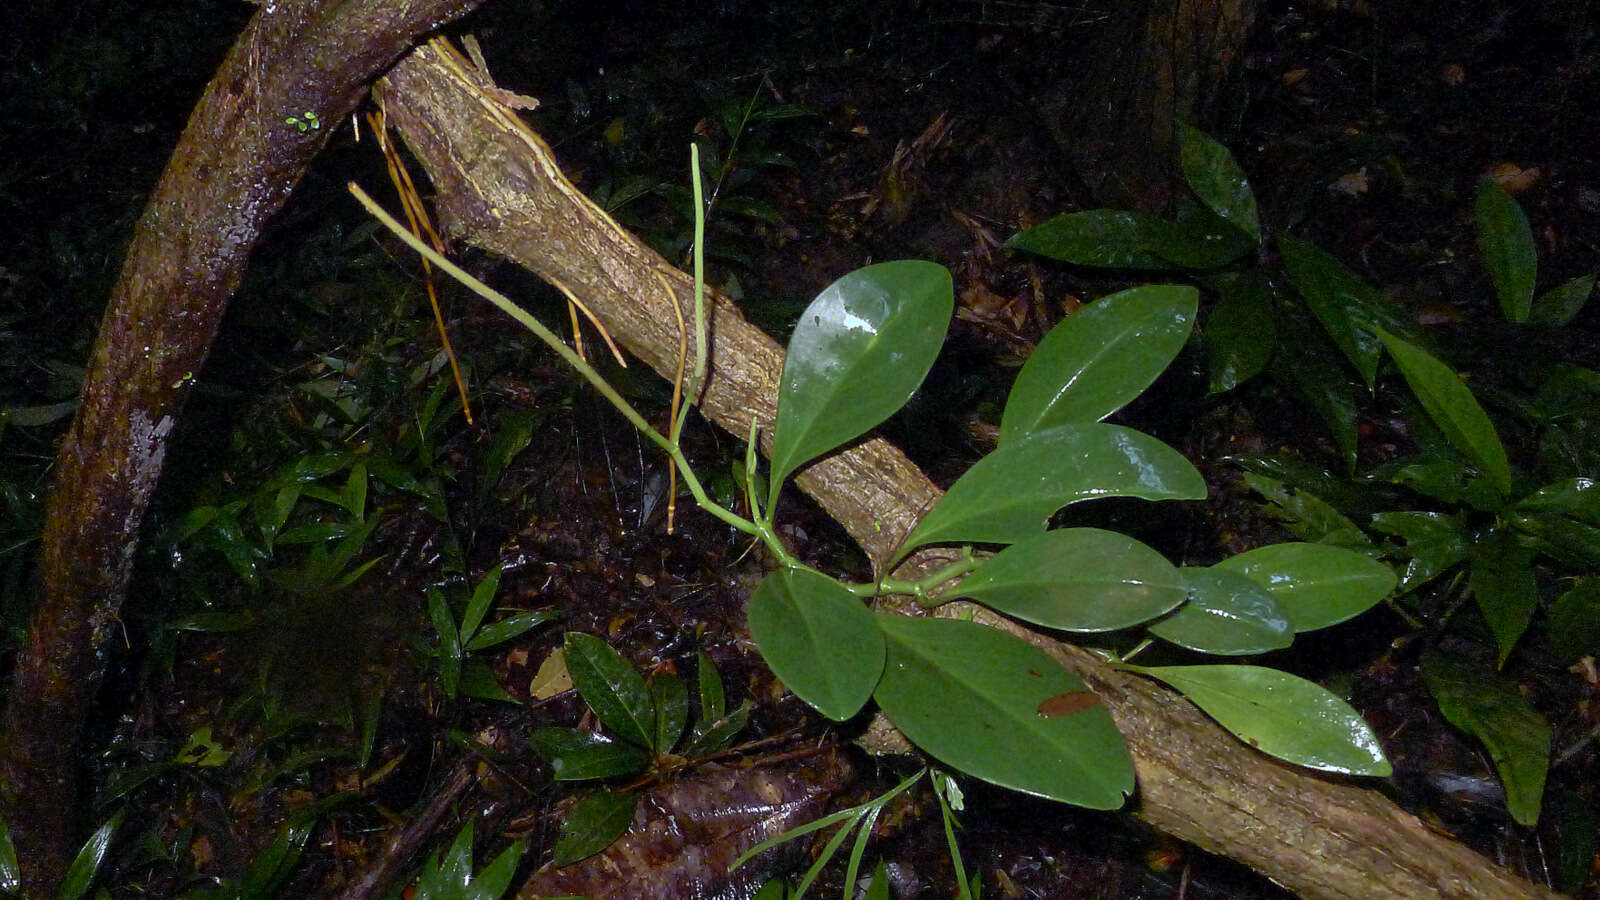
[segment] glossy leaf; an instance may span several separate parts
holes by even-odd
[[[1428,511],[1390,511],[1373,515],[1371,526],[1374,531],[1399,537],[1406,542],[1400,551],[1408,563],[1401,575],[1399,586],[1401,592],[1411,591],[1465,560],[1468,554],[1469,545],[1464,523],[1458,516]]]
[[[470,884],[471,900],[501,900],[508,889],[526,850],[526,842],[517,841],[507,847],[488,864],[483,867]]]
[[[646,769],[650,762],[650,755],[643,747],[615,741],[593,732],[569,728],[539,727],[530,731],[529,740],[536,754],[550,764],[555,781],[573,781],[608,778],[636,774]]]
[[[1383,345],[1366,329],[1392,322],[1393,314],[1386,309],[1387,301],[1373,288],[1334,257],[1311,244],[1280,234],[1277,238],[1277,244],[1290,277],[1313,313],[1339,348],[1360,374],[1368,389],[1372,388]]]
[[[467,651],[477,651],[487,649],[513,639],[537,626],[557,617],[558,613],[555,609],[545,609],[520,612],[501,620],[482,625],[466,646]]]
[[[1576,579],[1570,588],[1554,601],[1547,616],[1547,624],[1552,645],[1564,661],[1590,656],[1600,655],[1600,577],[1591,576]]]
[[[452,612],[442,591],[430,585],[425,592],[431,621],[439,641],[437,657],[442,687],[446,696],[452,698],[456,695],[463,656],[463,650]]]
[[[770,668],[791,691],[830,718],[840,722],[856,714],[870,697],[882,671],[885,657],[884,641],[873,618],[861,600],[832,579],[807,569],[788,568],[769,574],[757,588],[749,603],[748,626]]]
[[[1546,292],[1534,300],[1528,321],[1544,325],[1561,326],[1570,323],[1587,303],[1594,290],[1597,278],[1594,273],[1572,279]]]
[[[1148,248],[1170,262],[1190,270],[1214,269],[1235,262],[1255,248],[1256,242],[1243,232],[1208,211],[1202,211],[1176,221],[1152,218],[1146,222],[1147,244]]]
[[[1188,588],[1181,574],[1160,554],[1142,543],[1116,533],[1092,528],[1071,528],[1048,531],[1022,540],[998,553],[959,585],[956,592],[1007,615],[1047,627],[1084,632],[1108,631],[1137,625],[1170,611],[1185,601]]]
[[[1014,235],[1006,242],[1007,246],[1072,264],[1117,269],[1172,269],[1176,267],[1149,248],[1152,217],[1125,210],[1098,209],[1059,215],[1039,225]]]
[[[687,688],[682,679],[672,672],[662,671],[655,674],[648,683],[653,698],[656,715],[656,724],[652,746],[657,753],[670,753],[682,735],[688,720],[688,697]]]
[[[1517,511],[1523,513],[1565,514],[1593,525],[1600,526],[1600,481],[1593,477],[1575,477],[1549,484],[1529,495],[1517,504]]]
[[[1269,593],[1297,632],[1311,631],[1344,622],[1379,603],[1395,589],[1398,579],[1389,566],[1359,552],[1321,544],[1291,542],[1257,548],[1222,561],[1215,568],[1239,573],[1252,579]]]
[[[1047,334],[1020,370],[1005,407],[1001,427],[1001,443],[1057,425],[1097,422],[1110,415],[1143,392],[1169,366],[1189,336],[1197,309],[1198,291],[1188,286],[1154,285],[1135,288],[1102,298],[1063,320]]]
[[[726,700],[723,682],[712,658],[704,651],[697,651],[697,685],[700,708],[700,716],[703,721],[712,721],[722,718],[726,711]]]
[[[1486,748],[1505,789],[1508,807],[1514,820],[1525,826],[1537,823],[1550,755],[1551,727],[1523,696],[1515,683],[1499,676],[1487,667],[1435,648],[1422,654],[1421,672],[1443,715],[1454,726],[1477,738]]]
[[[1510,521],[1517,530],[1531,537],[1533,550],[1565,565],[1577,568],[1600,567],[1600,528],[1566,516],[1544,514],[1514,515]]]
[[[1434,423],[1439,427],[1451,444],[1478,467],[1502,496],[1511,491],[1511,476],[1506,452],[1489,418],[1460,377],[1442,362],[1419,347],[1381,329],[1375,330],[1413,392]]]
[[[1179,124],[1180,166],[1191,189],[1211,211],[1255,240],[1260,240],[1260,227],[1256,201],[1245,174],[1227,148],[1192,126]]]
[[[1150,633],[1176,645],[1198,652],[1221,655],[1241,655],[1267,652],[1288,647],[1293,641],[1294,633],[1289,620],[1268,592],[1257,582],[1239,573],[1212,567],[1183,569],[1182,574],[1189,587],[1189,601],[1171,615],[1149,626]]]
[[[460,638],[466,644],[476,633],[490,607],[497,592],[503,571],[503,566],[497,565],[489,570],[477,584],[470,598],[460,624]]]
[[[1178,690],[1229,731],[1254,748],[1296,764],[1335,773],[1386,777],[1393,772],[1374,733],[1361,716],[1338,696],[1317,684],[1275,669],[1238,665],[1131,668],[1163,682]]]
[[[1243,476],[1244,481],[1267,501],[1265,511],[1297,536],[1307,541],[1345,548],[1369,554],[1377,550],[1361,528],[1331,504],[1310,491],[1291,486],[1280,480],[1246,471]]]
[[[1517,202],[1492,178],[1480,179],[1475,198],[1475,214],[1478,244],[1505,317],[1510,322],[1521,323],[1529,320],[1533,299],[1537,267],[1537,258],[1533,235],[1526,217]]]
[[[1340,357],[1340,352],[1323,330],[1317,328],[1309,319],[1290,306],[1275,318],[1275,327],[1279,336],[1277,352],[1269,363],[1268,372],[1292,389],[1328,429],[1338,447],[1340,457],[1347,471],[1354,471],[1357,452],[1357,395],[1362,389],[1358,379]]]
[[[21,873],[14,845],[4,818],[0,816],[0,893],[16,893],[21,891]]]
[[[1495,638],[1498,649],[1497,662],[1503,666],[1515,645],[1530,624],[1537,605],[1537,587],[1532,567],[1532,553],[1519,545],[1513,532],[1496,529],[1479,539],[1470,549],[1471,567],[1469,581],[1476,602]]]
[[[703,720],[697,723],[691,731],[690,738],[682,754],[691,758],[721,749],[747,727],[752,706],[747,699],[740,707],[714,720]]]
[[[642,677],[613,649],[599,638],[578,632],[567,632],[564,645],[566,666],[575,686],[584,700],[604,725],[621,738],[640,747],[650,748],[655,730],[655,710],[650,692]]]
[[[1132,760],[1121,737],[1103,704],[1066,715],[1044,717],[1037,710],[1050,697],[1087,690],[1086,685],[1043,652],[1015,638],[973,622],[945,619],[918,619],[881,613],[878,620],[889,644],[889,659],[875,696],[884,713],[911,741],[948,765],[964,773],[1021,792],[1095,809],[1118,809],[1134,786]]]
[[[953,290],[950,272],[938,264],[907,260],[871,265],[846,275],[824,289],[802,314],[789,344],[781,380],[779,406],[771,456],[772,494],[801,465],[862,435],[901,408],[924,379],[940,349],[953,311]]]
[[[1185,458],[1157,439],[1128,428],[1100,423],[1056,426],[1004,444],[971,467],[922,520],[900,548],[900,557],[920,545],[939,542],[1012,543],[1043,531],[1048,519],[1059,509],[1074,502],[1108,496],[1131,496],[1149,500],[1202,499],[1207,491],[1204,480]]]
[[[497,702],[516,703],[517,699],[511,696],[499,683],[486,661],[475,657],[463,659],[459,675],[459,693],[464,696]]]
[[[567,815],[553,850],[551,865],[557,867],[565,866],[589,857],[606,849],[627,831],[633,822],[638,798],[638,794],[607,791],[597,791],[580,798]]]
[[[86,896],[104,860],[111,843],[127,812],[125,807],[118,811],[89,837],[69,866],[63,878],[58,895],[59,900],[78,900]]]
[[[1208,356],[1209,394],[1228,392],[1263,371],[1271,357],[1277,340],[1271,283],[1260,268],[1225,274],[1211,280],[1210,285],[1220,296],[1204,324],[1203,337]]]

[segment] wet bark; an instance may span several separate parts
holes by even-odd
[[[1133,749],[1140,789],[1136,812],[1158,829],[1244,863],[1313,900],[1410,900],[1440,898],[1516,900],[1557,896],[1517,878],[1430,829],[1373,790],[1329,780],[1267,758],[1238,742],[1179,696],[1149,681],[1111,670],[1088,652],[988,616],[1054,655],[1099,691]],[[434,180],[439,214],[454,236],[519,263],[584,300],[622,345],[662,373],[674,371],[679,337],[673,305],[691,297],[691,281],[621,229],[565,180],[545,143],[486,91],[483,76],[440,41],[417,50],[378,85],[387,114]],[[818,464],[802,475],[800,483],[881,565],[913,522],[940,496],[937,488],[893,446],[874,438]],[[742,438],[752,417],[765,425],[772,420],[783,351],[721,297],[714,297],[712,371],[701,407],[708,417]]]
[[[1112,6],[1111,18],[1095,42],[1110,51],[1092,54],[1083,73],[1049,91],[1043,110],[1047,125],[1098,204],[1161,213],[1186,191],[1177,171],[1176,125],[1183,122],[1211,131],[1223,124],[1215,120],[1219,110],[1242,107],[1228,102],[1225,86],[1231,83],[1256,16],[1259,0],[1146,0]]]
[[[368,84],[425,33],[476,6],[482,0],[275,0],[260,8],[206,89],[140,220],[94,345],[75,422],[60,447],[42,544],[40,602],[31,614],[26,642],[18,653],[0,733],[0,807],[17,846],[28,896],[51,897],[81,833],[74,815],[81,795],[78,738],[100,688],[107,644],[127,588],[142,518],[160,474],[168,435],[194,375],[203,367],[225,307],[264,222],[281,207],[308,164],[360,101]]]

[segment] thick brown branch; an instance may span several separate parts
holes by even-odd
[[[141,521],[160,473],[167,439],[192,378],[203,367],[226,305],[264,222],[280,208],[307,165],[359,102],[368,84],[423,34],[477,5],[482,0],[281,0],[263,5],[209,84],[146,207],[102,322],[82,388],[82,406],[59,452],[41,556],[42,600],[31,616],[26,643],[19,652],[0,735],[0,804],[19,851],[30,896],[50,897],[75,841],[73,814],[78,796],[77,736],[100,686],[104,648],[127,588]]]
[[[1049,651],[1101,693],[1134,751],[1140,787],[1139,813],[1156,827],[1215,852],[1241,860],[1306,897],[1321,900],[1415,900],[1429,897],[1510,900],[1556,896],[1507,874],[1435,832],[1373,791],[1321,778],[1268,759],[1231,738],[1180,697],[1148,681],[1113,671],[1086,652],[1005,622],[996,622]],[[521,264],[581,297],[624,347],[664,374],[675,370],[678,336],[671,304],[691,297],[690,280],[620,229],[562,176],[547,146],[482,88],[481,77],[441,41],[418,49],[380,84],[379,94],[389,116],[426,167],[439,192],[438,207],[455,235]],[[894,447],[874,439],[814,466],[799,481],[881,565],[902,535],[939,495],[938,489]],[[737,436],[746,435],[750,418],[771,422],[782,358],[782,350],[719,297],[713,319],[713,373],[701,409]]]

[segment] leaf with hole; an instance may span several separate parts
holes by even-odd
[[[1060,716],[1040,715],[1039,706],[1051,697],[1087,690],[1083,682],[1040,650],[1002,632],[972,622],[946,619],[919,619],[879,613],[879,623],[888,643],[888,662],[875,696],[885,715],[914,743],[951,767],[994,784],[1033,795],[1095,809],[1118,809],[1134,786],[1132,760],[1122,738],[1103,704]]]
[[[1236,572],[1252,579],[1268,592],[1297,632],[1316,630],[1343,622],[1369,609],[1384,599],[1396,587],[1397,578],[1389,566],[1359,552],[1321,544],[1289,542],[1257,548],[1222,561],[1213,568]]]
[[[1507,804],[1515,822],[1531,826],[1537,822],[1550,758],[1551,727],[1522,694],[1516,684],[1496,674],[1490,668],[1435,648],[1424,652],[1421,661],[1422,674],[1443,715],[1453,725],[1478,739],[1485,746],[1505,789]]]
[[[1047,627],[1084,632],[1110,631],[1139,624],[1166,613],[1185,601],[1188,589],[1182,575],[1161,554],[1141,543],[1117,533],[1093,528],[1069,528],[1049,531],[1026,538],[999,552],[959,585],[955,593],[978,601],[1001,613]]]
[[[1375,734],[1357,712],[1335,694],[1314,683],[1275,669],[1238,665],[1128,668],[1157,679],[1176,689],[1249,746],[1292,763],[1335,773],[1387,777],[1392,771]]]
[[[1198,291],[1188,286],[1153,285],[1135,288],[1102,298],[1063,320],[1044,337],[1019,373],[1006,404],[1001,425],[1002,443],[1057,425],[1101,421],[1143,392],[1171,363],[1188,338],[1197,309]]]
[[[655,728],[655,710],[648,686],[635,669],[605,642],[593,636],[578,632],[568,632],[565,636],[565,658],[568,671],[581,696],[605,726],[624,740],[645,748],[652,747]]]
[[[1480,179],[1475,198],[1475,218],[1478,244],[1505,317],[1509,322],[1520,323],[1529,321],[1533,300],[1537,268],[1537,258],[1533,234],[1525,215],[1515,200],[1493,178]]]
[[[748,626],[770,668],[792,692],[830,718],[840,722],[856,714],[871,695],[884,666],[884,642],[872,615],[861,601],[835,580],[806,569],[786,568],[769,574],[754,591],[748,610]]]
[[[864,434],[901,408],[923,381],[942,345],[953,310],[953,287],[949,271],[934,263],[906,260],[868,266],[844,276],[822,291],[802,314],[789,343],[781,380],[777,418],[771,454],[771,495],[799,466]]]
[[[1255,581],[1239,573],[1212,567],[1183,569],[1182,574],[1189,587],[1189,601],[1169,616],[1149,626],[1150,633],[1176,645],[1200,652],[1221,655],[1241,655],[1267,652],[1289,646],[1293,640],[1293,631],[1289,620],[1266,590]]]
[[[1056,426],[1004,444],[971,466],[915,528],[898,551],[897,559],[920,545],[935,543],[1012,543],[1043,531],[1049,518],[1062,507],[1083,500],[1115,496],[1131,496],[1148,500],[1203,499],[1207,490],[1203,478],[1183,456],[1159,440],[1129,428],[1101,423]]]

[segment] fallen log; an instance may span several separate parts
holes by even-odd
[[[1430,828],[1374,790],[1333,780],[1272,760],[1241,744],[1176,694],[1146,680],[1112,670],[1088,652],[978,610],[979,619],[1011,631],[1049,652],[1099,692],[1133,751],[1139,786],[1134,812],[1156,828],[1210,851],[1240,860],[1309,900],[1416,900],[1423,898],[1518,900],[1559,896],[1510,874]],[[660,373],[675,371],[679,337],[673,305],[692,297],[692,281],[614,223],[563,176],[549,147],[497,98],[488,78],[441,40],[415,50],[377,86],[387,116],[433,179],[439,216],[453,237],[515,261],[584,303],[621,345]],[[940,497],[940,490],[894,446],[874,438],[810,467],[797,482],[842,524],[881,569],[915,522]],[[783,357],[781,347],[742,318],[730,300],[714,295],[710,317],[711,373],[700,402],[704,415],[739,437],[747,435],[752,418],[770,433]]]

